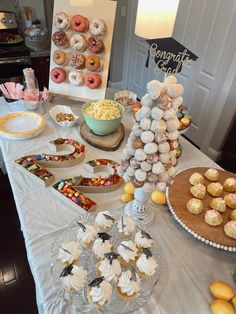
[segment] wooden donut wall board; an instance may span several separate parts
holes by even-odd
[[[117,1],[99,0],[93,0],[93,5],[85,7],[79,5],[80,1],[62,0],[56,0],[54,3],[54,10],[53,17],[59,12],[64,12],[71,18],[75,15],[81,15],[87,18],[89,22],[95,17],[99,17],[106,25],[106,31],[104,35],[98,37],[102,39],[104,43],[105,49],[103,53],[96,55],[101,59],[103,66],[101,70],[97,72],[88,71],[87,69],[75,69],[70,64],[70,56],[73,52],[73,50],[69,44],[68,48],[64,49],[57,47],[52,40],[51,48],[50,67],[50,73],[53,68],[60,67],[66,71],[67,76],[64,82],[60,83],[56,83],[52,81],[49,73],[49,90],[51,95],[59,96],[70,99],[81,101],[86,101],[100,99],[104,99],[105,97],[109,68],[112,41]],[[85,84],[81,86],[75,86],[69,82],[68,77],[69,72],[74,70],[79,71],[84,74],[93,73],[98,74],[102,77],[102,82],[99,88],[93,89],[89,88]],[[55,50],[62,50],[67,54],[68,60],[66,64],[62,67],[56,64],[53,59],[53,54]],[[84,33],[74,32],[71,27],[65,31],[69,39],[75,34],[82,34],[87,40],[91,35],[89,30]],[[86,57],[93,54],[87,49],[83,52],[78,52],[78,54],[82,53]],[[54,24],[54,20],[53,18],[52,32],[52,36],[58,30]]]

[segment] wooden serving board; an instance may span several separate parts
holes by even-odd
[[[83,121],[80,127],[80,133],[82,137],[86,142],[95,147],[106,151],[114,151],[118,149],[124,138],[125,134],[125,129],[122,123],[119,126],[116,131],[108,135],[97,135],[92,132],[84,121]]]
[[[204,167],[198,167],[194,168],[190,168],[178,173],[174,178],[173,184],[169,187],[167,195],[168,201],[172,214],[176,214],[179,219],[180,224],[184,227],[183,224],[185,224],[189,229],[207,240],[211,241],[216,244],[226,247],[236,248],[236,240],[229,237],[224,233],[224,226],[230,219],[230,214],[233,210],[227,207],[227,212],[221,213],[223,220],[222,224],[218,226],[211,226],[206,223],[204,219],[206,210],[210,209],[209,204],[213,197],[207,191],[205,198],[202,200],[204,209],[203,212],[197,215],[190,213],[187,209],[186,204],[189,199],[193,198],[193,196],[190,192],[190,187],[192,186],[189,182],[189,178],[193,173],[198,172],[204,174],[208,168]],[[226,178],[233,177],[236,179],[236,175],[225,171],[217,169],[219,173],[219,181],[222,185]],[[212,182],[208,180],[204,176],[204,185],[206,186]],[[224,190],[221,197],[229,193]]]

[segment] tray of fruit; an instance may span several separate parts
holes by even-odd
[[[16,45],[23,42],[24,38],[20,35],[7,32],[4,32],[0,34],[0,44],[3,45]]]

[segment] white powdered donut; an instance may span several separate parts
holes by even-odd
[[[70,46],[71,46],[73,50],[82,52],[83,51],[87,48],[87,42],[84,36],[80,34],[75,34],[71,37],[70,42]]]
[[[168,139],[171,140],[177,140],[179,136],[179,133],[176,129],[176,131],[169,133],[168,134]]]
[[[70,20],[67,14],[63,12],[59,12],[55,14],[54,20],[54,24],[56,27],[57,28],[61,30],[65,30],[69,27],[70,23]]]
[[[152,165],[146,161],[142,161],[144,162],[141,162],[140,166],[143,171],[148,172],[152,169]]]
[[[143,106],[152,107],[154,103],[151,97],[147,94],[146,94],[142,97],[141,101],[141,105]]]
[[[140,127],[144,130],[149,130],[151,126],[151,120],[147,118],[142,118],[144,119],[141,119],[140,123]]]
[[[145,182],[143,186],[143,189],[145,193],[152,193],[155,189],[155,184],[150,182]]]
[[[162,142],[164,142],[168,140],[168,132],[164,131],[166,132],[159,133],[156,133],[155,136],[155,140],[158,144]]]
[[[139,168],[140,166],[140,161],[137,161],[133,156],[130,160],[130,166],[131,166],[135,169]]]
[[[157,144],[155,143],[147,143],[149,144],[145,144],[144,147],[144,152],[148,154],[152,154],[157,152],[158,148]]]
[[[161,95],[157,100],[156,103],[158,108],[163,109],[161,110],[166,110],[170,108],[171,108],[172,104],[172,100],[168,95],[164,94],[165,95]]]
[[[133,177],[135,173],[135,169],[131,166],[129,166],[126,171],[126,174],[131,177]]]
[[[172,177],[176,174],[176,170],[175,167],[172,166],[172,167],[168,169],[168,173],[170,177]]]
[[[147,157],[147,162],[151,164],[155,164],[158,160],[158,155],[155,153],[151,154],[148,154]]]
[[[146,180],[147,174],[147,173],[140,169],[139,169],[135,171],[135,177],[138,181],[142,182]]]
[[[133,130],[134,135],[137,137],[139,137],[143,131],[144,130],[140,127],[138,128]]]
[[[167,76],[164,81],[164,83],[169,84],[167,85],[172,84],[176,84],[177,82],[177,78],[175,76],[171,75],[169,76]]]
[[[170,155],[170,159],[172,162],[173,163],[177,162],[176,161],[176,150],[172,150],[171,152],[170,150],[169,157]]]
[[[158,176],[151,172],[148,172],[147,174],[147,178],[148,182],[152,183],[156,183],[158,179]]]
[[[164,172],[165,170],[165,169],[162,163],[160,162],[158,162],[154,164],[152,168],[152,172],[157,175],[158,175]]]
[[[173,99],[172,103],[174,108],[175,109],[179,108],[183,103],[183,97],[181,96],[179,97],[178,97],[174,99]]]
[[[146,160],[147,156],[147,155],[144,151],[143,149],[137,149],[135,152],[135,159],[138,161],[142,161]]]
[[[126,161],[127,160],[131,159],[132,155],[129,154],[127,149],[126,147],[123,151],[123,157]]]
[[[159,109],[158,107],[154,107],[153,109],[152,107],[151,113],[151,117],[156,120],[161,120],[163,116],[164,113],[163,110]]]
[[[170,153],[169,152],[167,153],[163,153],[159,154],[159,158],[160,162],[164,164],[168,164],[170,160]]]
[[[154,133],[151,131],[144,131],[142,132],[140,137],[142,142],[145,144],[153,142],[154,138]]]
[[[135,152],[135,148],[130,144],[128,144],[127,147],[127,151],[129,155],[134,156]]]
[[[170,150],[170,146],[168,142],[163,142],[158,145],[158,149],[160,153],[168,153]]]
[[[104,35],[104,34],[106,31],[106,26],[103,20],[102,21],[99,17],[96,17],[92,18],[92,19],[89,24],[89,30],[92,34],[96,36],[100,35]]]
[[[156,185],[156,189],[160,191],[164,192],[166,188],[166,182],[158,182]]]
[[[165,111],[164,110],[163,119],[165,120],[169,120],[176,117],[176,113],[174,109],[173,108]]]
[[[167,95],[173,98],[176,98],[183,95],[184,91],[184,89],[182,85],[180,84],[170,84],[167,89]]]
[[[159,175],[159,181],[163,182],[167,182],[169,180],[169,176],[168,171],[165,171]]]
[[[123,168],[120,166],[117,168],[117,173],[119,176],[123,176],[124,172]]]
[[[137,121],[141,121],[141,119],[145,118],[150,116],[151,109],[148,107],[143,107],[136,113],[135,118]]]
[[[162,84],[157,80],[154,80],[150,81],[147,85],[147,90],[150,97],[155,100],[156,99],[160,96],[162,88]]]
[[[167,90],[168,84],[167,85],[164,81],[162,84],[161,82],[161,88],[162,86],[161,93],[162,94],[166,94]]]
[[[70,72],[69,71],[68,79],[70,83],[76,86],[82,86],[84,82],[84,80],[83,73],[75,70],[74,70]]]
[[[166,123],[167,131],[171,133],[177,130],[179,126],[180,123],[178,119],[176,118],[178,117],[171,119],[166,121]]]
[[[161,133],[165,132],[167,127],[165,122],[162,118],[161,120],[153,120],[151,126],[151,130],[155,133]]]
[[[130,182],[131,181],[131,177],[128,176],[127,173],[124,173],[123,176],[124,181],[126,182]]]

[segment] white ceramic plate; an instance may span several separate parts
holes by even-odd
[[[49,112],[54,121],[59,125],[64,128],[69,128],[74,126],[78,120],[79,116],[75,115],[69,106],[60,105],[56,105],[50,109]],[[71,114],[73,115],[74,119],[73,121],[63,121],[59,122],[56,120],[56,116],[58,113],[62,113]]]
[[[14,112],[6,115],[0,118],[0,136],[8,139],[12,139],[19,140],[24,139],[31,138],[37,135],[43,131],[45,127],[45,123],[44,119],[41,115],[37,113],[27,112]]]

